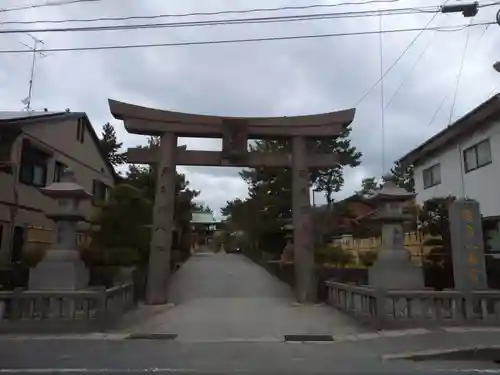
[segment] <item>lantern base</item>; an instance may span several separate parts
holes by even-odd
[[[422,290],[424,287],[424,281],[421,268],[412,263],[407,257],[408,256],[391,258],[382,256],[368,269],[368,276],[369,286],[380,289],[389,290]]]
[[[89,273],[85,266],[84,262],[80,259],[78,251],[72,250],[50,250],[39,264],[30,271],[29,284],[29,289],[34,290],[77,290],[84,289],[88,286],[89,280]],[[70,252],[72,256],[67,256]],[[66,256],[58,256],[64,254]]]

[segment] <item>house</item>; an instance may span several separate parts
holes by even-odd
[[[95,202],[105,200],[115,181],[115,174],[113,168],[99,149],[98,138],[88,118],[85,113],[59,112],[44,112],[0,112],[0,267],[20,260],[23,249],[28,242],[51,243],[53,223],[43,215],[56,209],[54,200],[41,194],[39,188],[60,180],[63,170],[68,167],[73,170],[78,183],[94,195],[94,199],[83,203],[81,209],[89,220],[93,215]]]
[[[500,94],[497,94],[461,118],[420,145],[399,160],[403,166],[413,165],[417,205],[431,198],[448,196],[465,197],[477,200],[484,218],[496,221],[500,216]]]

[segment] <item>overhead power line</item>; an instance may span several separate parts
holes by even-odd
[[[399,15],[421,13],[428,13],[430,8],[423,9],[409,8],[400,8],[402,9],[384,10],[376,10],[352,12],[328,13],[310,14],[268,17],[240,18],[184,22],[149,23],[143,24],[95,26],[86,26],[58,28],[0,29],[0,34],[30,33],[63,32],[78,32],[101,31],[134,30],[136,29],[190,27],[211,26],[237,24],[260,23],[290,22],[339,18],[368,17],[386,15]],[[438,9],[434,8],[434,12],[438,12]]]
[[[47,23],[91,22],[106,21],[114,21],[140,19],[150,19],[199,16],[226,15],[229,14],[243,14],[261,12],[270,12],[296,10],[328,8],[347,6],[356,6],[380,3],[394,3],[402,0],[373,0],[362,2],[347,2],[331,4],[313,4],[301,6],[292,6],[269,8],[255,8],[236,10],[231,10],[204,12],[176,13],[142,16],[108,17],[84,18],[74,19],[52,20],[15,21],[6,21],[0,22],[0,24],[24,24]],[[4,9],[0,8],[0,13],[10,12],[18,10],[25,10],[42,7],[68,5],[77,3],[92,2],[98,2],[103,0],[68,0],[66,1],[55,1],[47,3]],[[478,5],[479,9],[500,4],[498,1],[491,3]],[[440,7],[441,3],[433,6],[426,6],[431,8]],[[429,12],[434,12],[434,10],[429,10]]]
[[[467,52],[470,36],[470,29],[471,31],[470,27],[467,31],[464,47],[462,54],[458,73],[456,81],[456,86],[453,95],[452,106],[451,106],[449,118],[448,125],[451,125],[451,123],[454,112],[456,101],[461,79],[464,66],[465,59]]]
[[[432,38],[429,41],[425,47],[419,55],[407,73],[403,79],[402,79],[400,84],[391,96],[387,102],[385,106],[386,109],[390,106],[395,98],[406,83],[408,78],[409,78],[418,64],[436,39],[437,32],[435,31]]]
[[[379,31],[380,29],[379,38],[379,60],[380,79],[381,83],[380,87],[381,121],[381,167],[381,174],[383,175],[385,171],[385,123],[384,92],[384,83],[383,79],[384,75],[383,68],[384,70],[383,57],[383,28],[382,15],[379,18]]]
[[[420,28],[408,28],[404,29],[390,29],[371,31],[320,34],[302,35],[290,36],[234,39],[198,41],[165,43],[137,44],[130,44],[103,46],[76,47],[41,49],[37,52],[59,52],[80,51],[105,50],[139,48],[169,47],[186,46],[225,44],[231,44],[253,42],[292,40],[324,38],[349,36],[370,35],[382,33],[417,32],[425,29]],[[493,24],[495,22],[484,22],[471,24],[450,26],[445,26],[428,28],[425,30],[434,30],[442,32],[456,32],[470,27]],[[10,50],[0,50],[0,54],[10,54],[31,52],[25,50],[14,49]]]
[[[363,2],[348,2],[332,4],[313,4],[302,6],[292,6],[269,8],[255,8],[239,10],[230,10],[207,12],[197,12],[174,14],[169,16],[175,17],[198,16],[229,14],[240,14],[256,12],[268,12],[272,11],[295,10],[332,7],[360,5],[379,3],[392,3],[402,1],[400,0],[370,0]],[[0,12],[7,12],[51,6],[57,6],[88,2],[97,2],[102,0],[66,0],[64,1],[54,1],[47,3],[23,6],[4,9],[0,9]]]
[[[429,27],[439,13],[440,12],[436,12],[427,23],[424,28],[419,30],[419,32],[402,52],[389,67],[369,89],[365,93],[356,103],[354,107],[356,107],[366,98],[367,98],[372,91],[387,75],[398,63],[402,59],[406,53],[415,43],[423,33],[424,31],[432,29]],[[437,30],[437,27],[433,29]]]
[[[10,8],[0,8],[0,13],[10,12],[15,11],[26,10],[40,8],[44,7],[59,6],[81,3],[99,2],[102,0],[67,0],[63,1],[51,1],[40,4],[27,5],[23,6],[16,7]]]
[[[444,96],[438,107],[436,109],[426,127],[430,127],[434,122],[439,112],[440,112],[444,105],[446,101],[453,93],[454,92],[449,92],[444,95]],[[479,38],[476,42],[474,52],[478,51],[481,45],[481,41],[483,40],[487,30],[488,29],[490,25],[486,25],[485,29],[484,29]],[[454,78],[455,83],[459,78],[461,71],[459,70],[456,75],[455,80]],[[463,52],[462,51],[462,56],[465,56]],[[465,52],[466,48],[464,48]]]

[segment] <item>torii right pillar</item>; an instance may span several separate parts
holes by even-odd
[[[309,173],[307,161],[308,157],[305,137],[295,135],[292,139],[292,202],[294,263],[295,281],[298,302],[315,302],[317,293],[317,285],[315,268],[314,253],[311,238],[311,219],[309,189]]]

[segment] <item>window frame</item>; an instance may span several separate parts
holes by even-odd
[[[488,138],[474,144],[474,145],[463,150],[463,162],[465,174],[470,172],[481,168],[492,163],[492,156],[490,139]],[[487,143],[489,150],[489,160],[483,163],[479,163],[478,152],[479,147]],[[472,152],[474,153],[475,159],[475,167],[469,167],[467,161],[466,154]]]
[[[61,178],[64,171],[64,170],[68,168],[69,167],[65,164],[59,161],[55,161],[54,168],[53,182],[61,182]]]
[[[76,138],[80,143],[84,143],[85,133],[85,127],[84,120],[83,118],[79,118],[77,121],[77,129]]]
[[[94,205],[98,205],[100,203],[108,201],[110,196],[110,186],[109,186],[100,180],[96,179],[93,179],[92,196],[92,202]]]
[[[38,188],[46,186],[47,180],[49,156],[44,154],[42,151],[23,145],[21,156],[20,169],[18,178],[20,183],[30,186],[33,186]],[[41,183],[35,183],[35,167],[41,168],[43,175],[43,179]]]
[[[422,170],[422,176],[424,190],[438,185],[441,184],[442,180],[441,173],[440,163],[436,163]],[[439,171],[439,178],[437,179],[436,180],[433,172],[437,167]],[[430,184],[426,184],[426,176],[427,172],[431,178]]]

